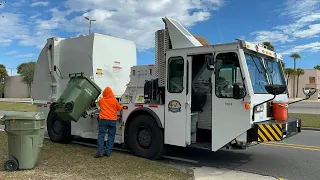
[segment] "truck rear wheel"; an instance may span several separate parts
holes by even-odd
[[[72,138],[71,133],[71,121],[65,121],[59,118],[54,112],[50,112],[47,118],[47,128],[48,134],[50,138],[53,142],[64,143],[68,143],[70,142]]]
[[[129,124],[128,135],[128,145],[132,152],[137,156],[150,159],[157,159],[161,157],[163,155],[164,151],[164,138],[162,129],[159,128],[156,122],[155,122],[153,118],[147,115],[142,115],[135,117],[131,123]]]

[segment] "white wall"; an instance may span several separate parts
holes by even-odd
[[[5,78],[4,91],[4,98],[27,98],[28,96],[28,89],[27,85],[22,82],[21,83],[21,78],[18,74],[18,76],[10,76]]]

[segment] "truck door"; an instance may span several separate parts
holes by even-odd
[[[239,60],[239,54],[236,50],[235,52],[216,52],[215,57],[215,73],[213,73],[212,90],[212,151],[216,151],[221,148],[225,145],[244,133],[251,127],[250,119],[249,110],[246,110],[245,105],[243,98],[235,99],[233,92],[233,85],[237,83],[241,86],[245,87],[242,73],[241,68],[242,70],[244,65]]]
[[[170,56],[168,52],[166,62],[167,69],[166,72],[166,86],[165,109],[165,143],[167,144],[179,146],[185,146],[190,143],[191,134],[190,130],[191,126],[191,98],[190,85],[188,73],[190,67],[186,56]]]

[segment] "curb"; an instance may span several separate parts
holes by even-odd
[[[302,127],[301,130],[305,130],[316,131],[320,131],[320,128],[316,128],[306,127]]]

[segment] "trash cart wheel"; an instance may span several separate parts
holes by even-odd
[[[18,165],[19,166],[17,161],[13,159],[10,159],[6,161],[4,165],[5,169],[8,171],[16,171],[18,169]]]
[[[50,112],[47,118],[47,128],[48,134],[50,138],[53,142],[63,143],[64,144],[69,143],[72,139],[73,138],[71,134],[71,122],[69,121],[65,121],[61,119],[57,116],[55,112],[50,111]]]

